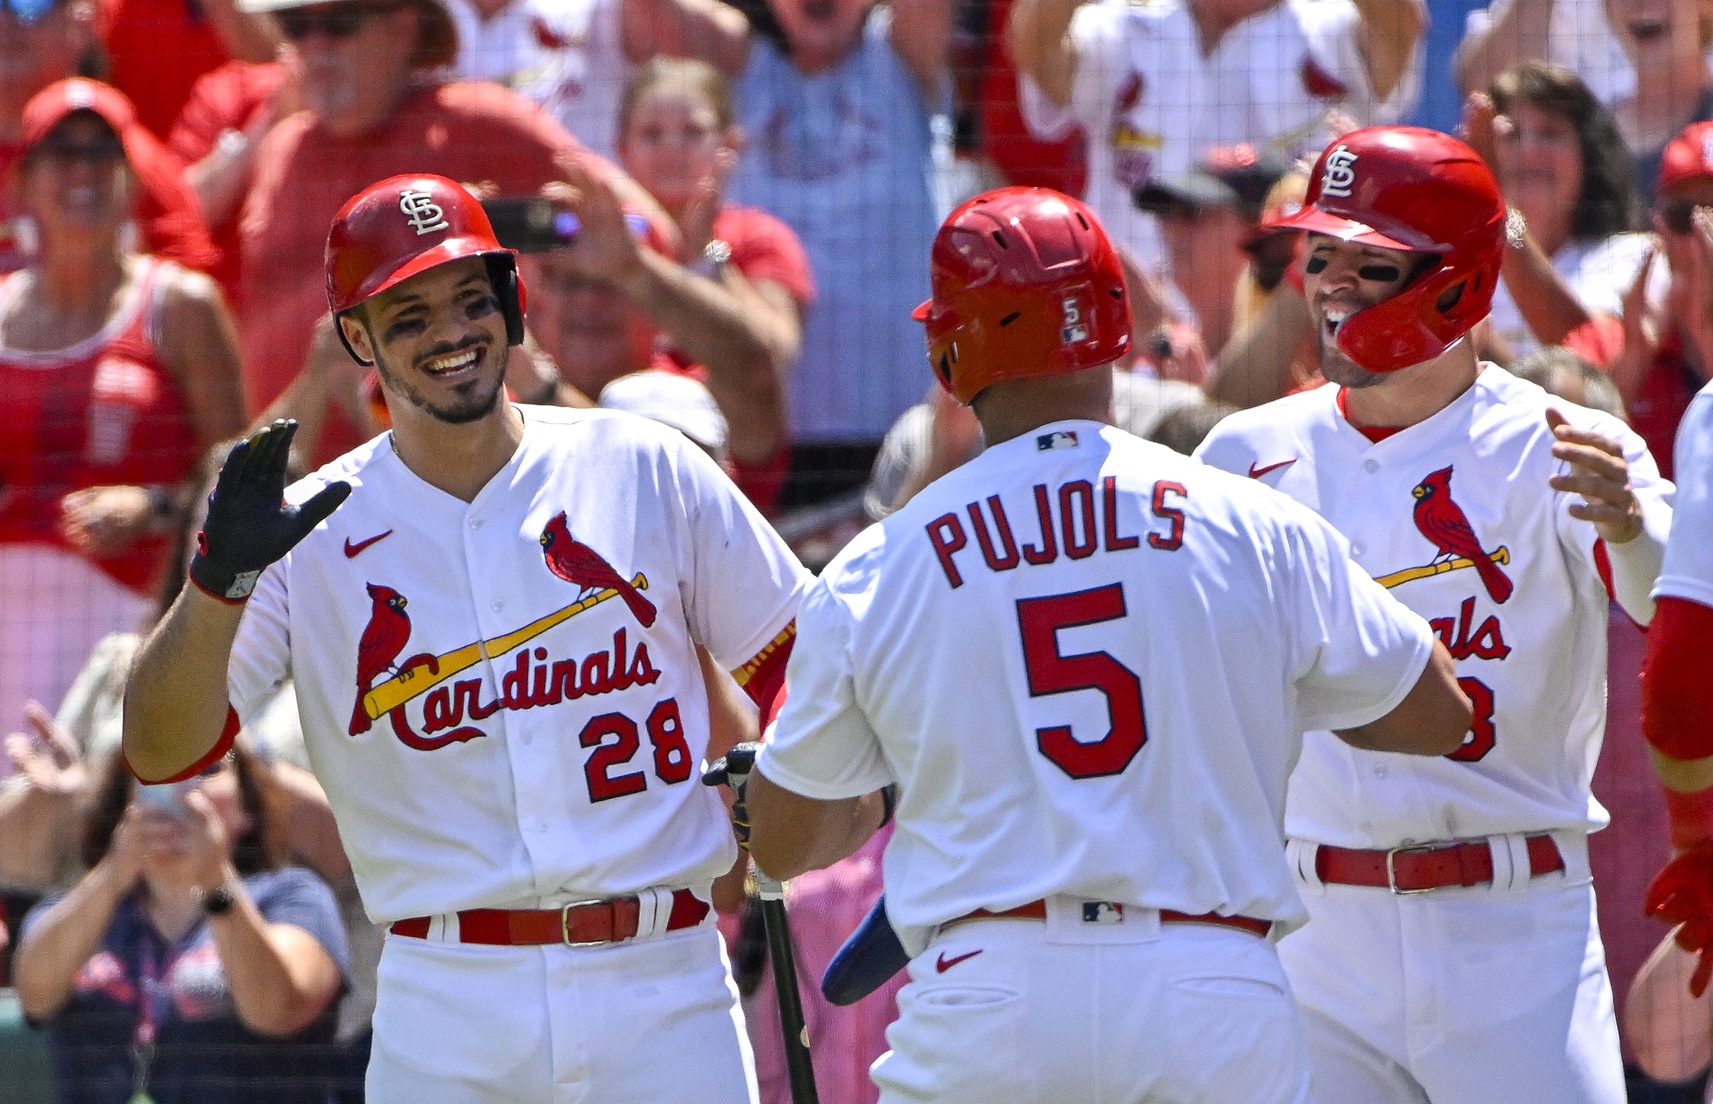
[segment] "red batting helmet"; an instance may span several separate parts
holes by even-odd
[[[1401,125],[1358,129],[1334,141],[1315,163],[1305,203],[1299,212],[1272,225],[1320,233],[1356,243],[1437,256],[1437,260],[1394,297],[1353,314],[1337,331],[1337,347],[1364,369],[1374,372],[1392,372],[1439,356],[1489,313],[1505,244],[1507,209],[1494,175],[1477,153],[1463,142],[1434,130]]]
[[[977,195],[954,210],[936,234],[930,257],[931,298],[912,314],[926,325],[929,358],[943,386],[965,405],[993,382],[1065,374],[1115,361],[1130,348],[1131,315],[1119,256],[1090,210],[1077,200],[1045,187],[1005,187]]]
[[[452,180],[434,175],[399,175],[375,183],[349,199],[332,222],[326,249],[327,297],[335,318],[367,299],[433,267],[467,257],[482,257],[505,319],[509,344],[523,343],[523,290],[517,274],[515,253],[499,245],[485,211],[470,192]]]

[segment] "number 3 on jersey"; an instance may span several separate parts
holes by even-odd
[[[1030,695],[1040,697],[1082,690],[1098,690],[1107,700],[1111,726],[1100,740],[1079,743],[1068,724],[1036,729],[1039,752],[1074,779],[1109,776],[1123,772],[1147,740],[1140,679],[1108,652],[1062,654],[1056,633],[1061,629],[1122,619],[1128,613],[1121,583],[1101,587],[1064,594],[1017,600],[1016,604]]]

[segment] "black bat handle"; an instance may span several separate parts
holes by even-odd
[[[763,896],[759,902],[763,915],[770,958],[772,965],[791,1095],[793,1104],[819,1104],[805,1019],[797,983],[795,958],[783,899]]]

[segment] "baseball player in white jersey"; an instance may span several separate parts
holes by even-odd
[[[1210,464],[1273,486],[1327,518],[1349,541],[1355,561],[1430,624],[1451,653],[1476,715],[1462,747],[1444,758],[1406,760],[1353,748],[1323,733],[1309,733],[1291,782],[1285,828],[1311,922],[1279,947],[1305,1017],[1320,1104],[1621,1103],[1624,1089],[1611,996],[1595,916],[1585,837],[1607,819],[1589,789],[1604,723],[1608,595],[1645,625],[1670,519],[1671,492],[1639,437],[1615,418],[1563,403],[1476,357],[1466,332],[1486,315],[1506,244],[1506,209],[1491,172],[1465,144],[1437,132],[1399,126],[1352,131],[1319,157],[1304,209],[1288,222],[1309,232],[1305,285],[1330,385],[1229,417],[1198,452]]]
[[[285,676],[294,679],[310,759],[329,796],[370,917],[391,927],[381,965],[367,1099],[378,1102],[754,1100],[755,1090],[735,998],[708,906],[710,884],[736,857],[723,806],[692,778],[708,749],[706,695],[695,644],[737,673],[765,710],[780,685],[805,571],[701,450],[674,432],[617,412],[512,406],[502,386],[507,347],[523,339],[515,265],[470,193],[443,177],[390,177],[354,197],[335,221],[328,245],[329,301],[352,355],[378,367],[394,428],[281,494],[290,427],[279,423],[233,449],[212,496],[193,581],[140,652],[128,690],[124,751],[140,779],[181,778],[224,750],[239,717]]]
[[[1655,591],[1657,611],[1650,630],[1642,678],[1644,731],[1663,785],[1676,854],[1651,884],[1646,903],[1651,912],[1678,927],[1674,934],[1680,947],[1700,957],[1689,979],[1689,992],[1700,999],[1713,973],[1713,724],[1713,681],[1707,677],[1707,656],[1713,652],[1713,388],[1712,384],[1693,399],[1677,430],[1674,471],[1678,482],[1674,516],[1664,563]],[[1697,215],[1697,246],[1705,253],[1713,248],[1713,227],[1704,212]]]
[[[1270,938],[1304,920],[1282,853],[1283,792],[1305,727],[1332,727],[1360,746],[1435,755],[1454,747],[1469,718],[1443,645],[1349,561],[1344,541],[1322,520],[1271,493],[1100,423],[1111,405],[1111,363],[1127,348],[1131,318],[1116,252],[1086,206],[1048,189],[1008,188],[980,195],[952,212],[932,248],[932,298],[920,311],[941,382],[980,417],[990,447],[850,543],[804,599],[787,703],[746,787],[753,855],[763,870],[782,877],[838,860],[877,827],[876,790],[897,785],[896,829],[883,858],[888,913],[912,961],[889,1051],[872,1070],[882,1102],[1307,1101],[1308,1083],[1299,1025]]]
[[[1150,181],[1187,174],[1210,148],[1247,144],[1271,149],[1289,158],[1316,150],[1324,140],[1327,112],[1335,109],[1363,124],[1398,120],[1414,105],[1420,90],[1422,6],[1414,0],[1181,0],[1149,4],[1126,0],[1016,0],[1007,31],[1018,66],[1020,103],[1030,130],[1043,139],[1062,137],[1080,126],[1089,136],[1087,202],[1102,217],[1111,236],[1151,269],[1164,262],[1154,217],[1133,207],[1132,192]]]

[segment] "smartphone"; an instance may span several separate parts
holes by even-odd
[[[154,785],[139,784],[136,788],[135,798],[139,804],[159,810],[173,816],[188,816],[191,810],[185,800],[185,795],[194,784],[196,780],[185,780],[178,782]]]
[[[482,201],[500,246],[524,253],[547,252],[569,246],[576,238],[581,226],[577,216],[544,197],[503,197]],[[650,233],[647,217],[627,210],[623,217],[633,236],[643,240]]]
[[[501,197],[482,201],[499,245],[525,253],[545,252],[565,247],[575,240],[581,224],[574,214],[541,197]]]

